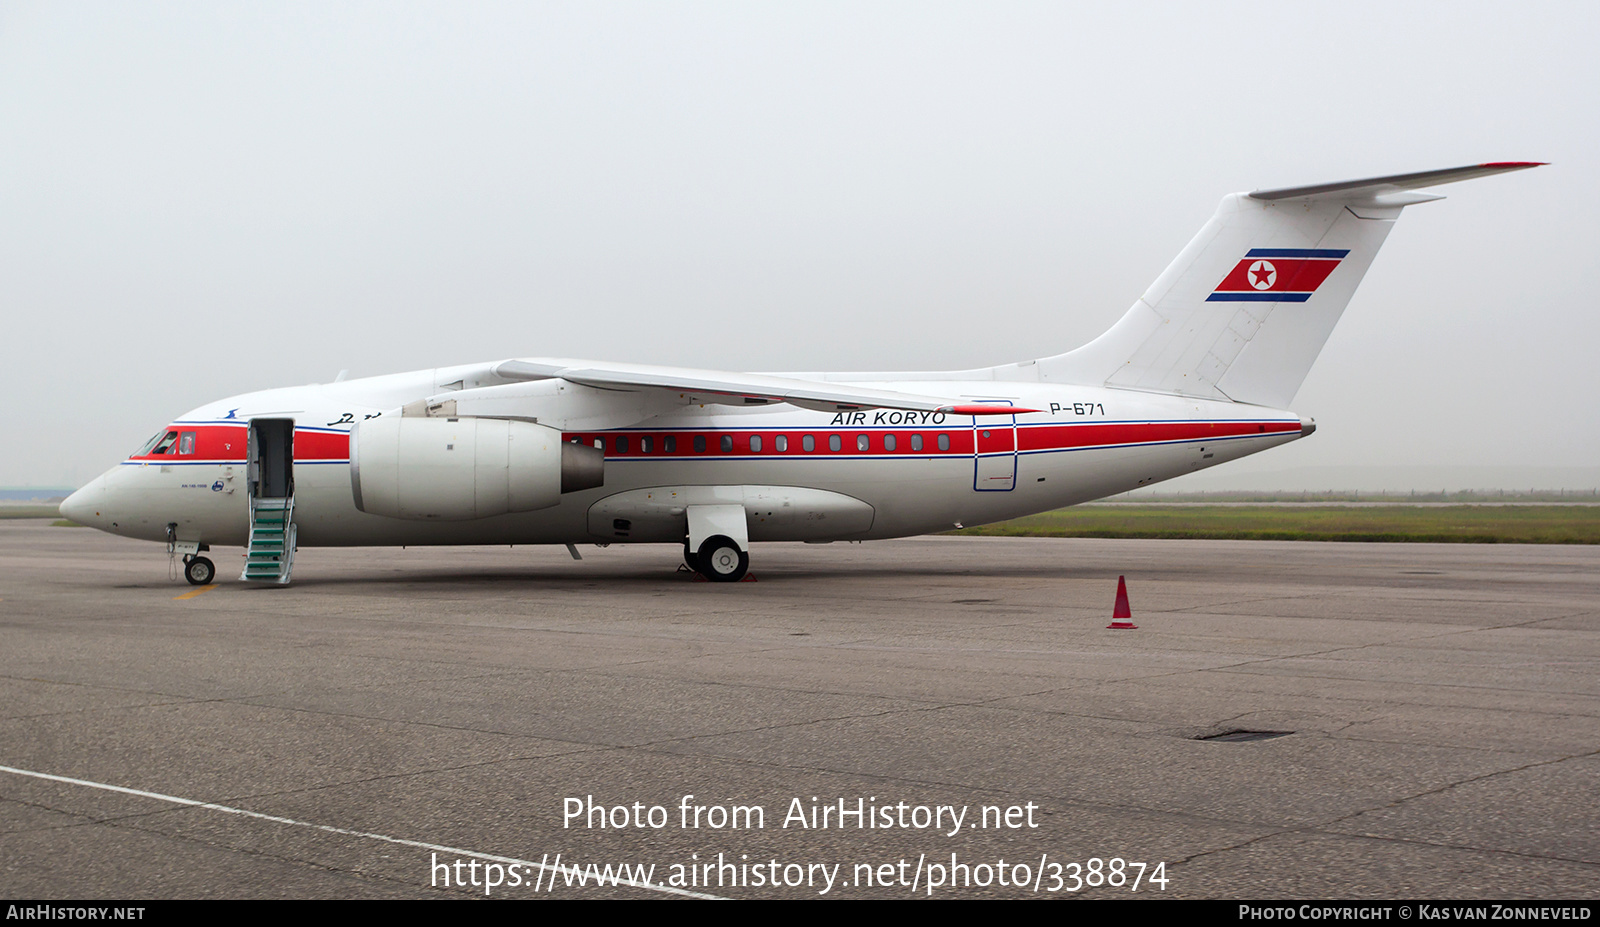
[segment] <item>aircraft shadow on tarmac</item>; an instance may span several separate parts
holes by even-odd
[[[294,589],[374,587],[413,585],[462,586],[505,585],[521,583],[546,590],[559,586],[581,585],[586,588],[608,586],[632,590],[645,586],[677,587],[688,586],[724,589],[748,588],[762,583],[815,584],[842,579],[861,580],[964,576],[992,579],[1059,579],[1104,577],[1104,571],[1073,572],[1058,566],[1044,566],[962,570],[933,566],[907,566],[892,568],[869,566],[841,569],[804,569],[791,566],[764,570],[750,581],[730,584],[710,583],[685,572],[675,572],[672,567],[631,567],[625,570],[608,569],[601,573],[581,566],[530,568],[477,568],[466,571],[380,569],[366,575],[316,576],[307,570],[286,587],[246,586],[250,592],[268,595]]]

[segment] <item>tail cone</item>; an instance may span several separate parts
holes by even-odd
[[[1109,629],[1138,629],[1131,621],[1131,613],[1124,576],[1119,576],[1118,586],[1113,616],[1113,622],[1106,627]]]

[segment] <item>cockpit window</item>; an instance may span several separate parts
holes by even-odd
[[[173,454],[177,453],[175,446],[178,442],[180,433],[176,430],[159,432],[148,441],[136,452],[131,456],[136,457],[155,455]],[[187,433],[190,437],[190,446],[192,450],[192,433]]]
[[[179,432],[175,431],[168,431],[150,452],[151,455],[161,455],[174,453],[174,447],[179,437]]]
[[[178,445],[178,453],[181,455],[190,455],[194,454],[196,433],[192,431],[184,431],[181,435]]]

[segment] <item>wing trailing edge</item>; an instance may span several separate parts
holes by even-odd
[[[493,369],[494,375],[510,380],[558,379],[600,390],[647,391],[676,394],[684,404],[695,403],[750,405],[785,403],[816,411],[835,412],[869,409],[890,409],[980,416],[1013,414],[1036,411],[1007,405],[976,403],[953,398],[929,396],[797,378],[702,369],[641,365],[605,364],[586,361],[558,359],[515,359],[498,363]]]

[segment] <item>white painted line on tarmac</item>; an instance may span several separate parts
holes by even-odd
[[[279,824],[307,828],[333,834],[356,837],[505,864],[522,866],[550,874],[552,889],[556,876],[596,878],[592,873],[582,871],[576,867],[555,865],[476,851],[313,823],[207,802],[159,793],[0,765],[0,771],[26,777],[92,788],[247,817]],[[719,896],[690,891],[670,886],[618,877],[606,877],[605,886],[620,885],[684,897],[712,900],[727,900]]]

